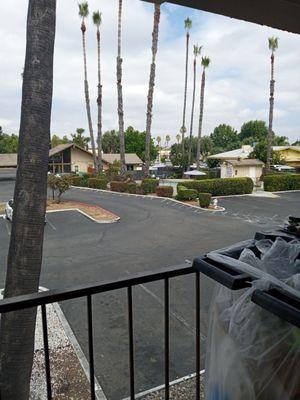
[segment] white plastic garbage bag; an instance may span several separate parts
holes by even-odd
[[[227,255],[222,255],[219,251],[210,253],[207,257],[232,265],[233,263],[245,272],[252,274],[255,270],[257,278],[250,288],[237,291],[232,291],[224,287],[220,287],[212,306],[206,356],[206,400],[293,400],[300,399],[300,330],[256,305],[251,300],[251,295],[255,289],[268,289],[279,286],[299,296],[300,284],[300,267],[299,263],[300,241],[285,242],[278,238],[274,243],[264,240],[257,242],[255,252],[247,248],[242,251],[239,260],[234,260]]]

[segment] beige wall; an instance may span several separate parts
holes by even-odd
[[[238,177],[236,178],[243,177],[250,177],[254,179],[260,178],[262,174],[263,169],[262,166],[252,166],[254,167],[246,166],[234,166],[229,163],[222,163],[221,168],[221,178]],[[251,169],[252,167],[252,173],[251,171],[250,167]]]
[[[78,171],[81,172],[88,172],[88,167],[94,168],[93,167],[93,158],[92,154],[89,154],[76,148],[72,148],[71,151],[71,170],[75,172],[76,169],[75,166],[78,166]]]

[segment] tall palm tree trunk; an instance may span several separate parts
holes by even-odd
[[[188,69],[189,49],[189,41],[190,35],[188,31],[186,34],[186,53],[185,74],[185,78],[184,95],[183,112],[182,131],[182,155],[184,155],[184,144],[185,130],[186,130],[185,126],[186,112],[187,92],[188,74]]]
[[[52,98],[53,78],[53,58],[55,30],[56,0],[29,0],[27,23],[26,55],[23,79],[21,115],[19,138],[18,166],[14,196],[14,211],[8,258],[4,298],[32,293],[38,291],[42,257],[43,242],[47,189],[47,176],[49,157],[50,123]],[[36,309],[27,309],[3,314],[1,318],[0,343],[1,359],[1,369],[0,373],[1,385],[1,400],[28,400],[30,388],[30,379],[33,360],[35,324],[36,318]]]
[[[121,47],[121,33],[122,11],[122,0],[119,0],[118,19],[118,44],[117,67],[117,81],[118,103],[118,109],[119,131],[120,153],[121,171],[121,175],[125,175],[126,171],[125,152],[125,147],[124,124],[124,119],[123,102],[122,79],[122,68]]]
[[[159,23],[160,21],[160,3],[154,3],[154,16],[152,38],[152,62],[150,68],[150,72],[148,92],[147,101],[147,106],[146,129],[146,136],[145,159],[145,176],[149,176],[150,160],[150,155],[151,133],[152,118],[153,100],[154,89],[155,83],[156,61],[156,57],[158,46]]]
[[[270,101],[269,112],[269,124],[268,128],[267,145],[267,164],[266,168],[269,172],[272,160],[272,152],[273,130],[273,121],[274,99],[274,91],[275,87],[274,72],[274,54],[272,51],[271,58],[271,70],[270,91],[270,96],[269,103]]]
[[[191,115],[190,128],[190,132],[189,139],[190,137],[188,152],[188,169],[190,169],[191,161],[192,140],[193,134],[193,127],[194,111],[195,99],[196,81],[196,59],[194,59],[193,70],[193,87],[192,104]]]
[[[203,68],[201,83],[200,100],[200,104],[199,123],[198,130],[197,149],[197,154],[196,158],[197,168],[198,170],[200,166],[200,155],[201,147],[200,149],[201,143],[202,129],[203,115],[204,101],[205,81],[205,68]]]
[[[97,159],[95,145],[95,141],[94,136],[90,105],[89,90],[87,72],[86,46],[85,38],[85,34],[86,28],[84,23],[83,21],[81,26],[82,36],[82,45],[83,49],[84,67],[84,89],[85,95],[86,109],[88,122],[88,126],[90,135],[94,165],[94,168],[97,169]]]
[[[98,95],[97,99],[98,113],[98,117],[97,130],[98,128],[97,136],[98,158],[98,172],[102,172],[103,168],[102,157],[102,94],[101,73],[101,69],[100,56],[101,52],[100,41],[100,31],[101,30],[97,29],[97,50],[98,72]]]

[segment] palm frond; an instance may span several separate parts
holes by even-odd
[[[78,3],[79,11],[79,16],[82,18],[86,18],[88,15],[89,14],[88,3],[87,1],[82,1],[84,2]]]
[[[187,18],[184,22],[185,26],[185,28],[188,32],[191,28],[192,26],[192,20],[189,18]]]
[[[195,57],[195,58],[199,55],[200,55],[202,48],[202,46],[195,45],[193,46],[194,48],[193,52]]]
[[[101,24],[102,20],[102,13],[98,10],[93,13],[93,23],[99,28]]]
[[[201,63],[204,68],[206,68],[210,65],[211,61],[209,57],[205,56],[203,58],[202,56],[202,61]]]
[[[273,52],[278,48],[278,39],[279,41],[278,37],[273,37],[275,36],[268,38],[269,49]]]

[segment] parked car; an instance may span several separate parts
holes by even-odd
[[[14,205],[13,199],[11,199],[6,203],[5,210],[5,214],[6,218],[12,222],[13,215],[13,211]],[[46,215],[45,218],[45,225],[47,221],[46,220]]]
[[[11,221],[12,221],[13,213],[13,199],[11,199],[6,203],[5,210],[5,214],[6,218],[10,220]]]

